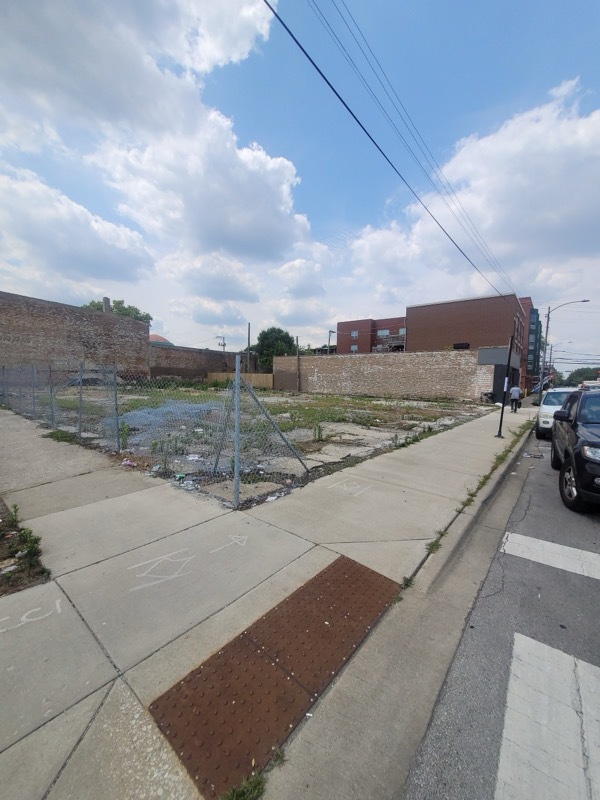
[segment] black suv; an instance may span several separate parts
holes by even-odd
[[[561,409],[555,412],[552,431],[551,466],[555,469],[560,469],[559,488],[561,498],[565,506],[574,511],[583,511],[588,503],[600,504],[600,391],[580,389],[571,393],[565,401]]]

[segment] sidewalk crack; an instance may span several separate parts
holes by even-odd
[[[580,738],[583,763],[583,768],[586,790],[586,800],[593,800],[593,793],[592,780],[589,772],[590,762],[590,758],[588,745],[586,737],[583,708],[583,702],[581,692],[581,686],[577,659],[573,657],[573,674],[576,697],[576,704],[575,711],[579,719],[580,729]]]

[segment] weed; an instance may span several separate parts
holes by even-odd
[[[402,585],[403,589],[407,589],[412,587],[414,583],[414,577],[410,577],[404,576],[403,578]]]
[[[74,433],[62,430],[53,430],[43,434],[42,433],[42,438],[47,438],[59,442],[71,444],[79,444],[78,436]]]
[[[441,543],[438,537],[426,544],[426,551],[430,554],[437,552],[441,547]]]
[[[10,509],[7,517],[6,522],[9,528],[16,528],[18,525],[18,517],[19,509],[17,504],[13,504]]]
[[[127,449],[128,443],[129,435],[131,431],[130,426],[126,423],[122,422],[119,427],[119,436],[121,449]]]
[[[323,441],[323,430],[321,422],[316,422],[313,428],[313,440],[318,442]]]
[[[273,755],[268,767],[269,770],[284,764],[286,760],[284,750],[279,747],[273,749]]]
[[[253,774],[238,787],[234,787],[221,797],[221,800],[257,800],[263,795],[266,784],[264,776],[258,772]]]

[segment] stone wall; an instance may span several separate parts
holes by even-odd
[[[149,326],[145,323],[122,316],[4,292],[0,292],[0,365],[35,363],[40,364],[47,363],[77,365],[81,361],[99,364],[117,364],[120,370],[143,375],[148,375],[148,344]]]
[[[300,358],[300,390],[309,393],[428,399],[444,397],[458,399],[478,400],[481,393],[493,389],[494,365],[479,365],[477,350],[432,352],[319,356],[304,356]],[[276,357],[274,361],[274,388],[295,390],[297,386],[297,357]]]

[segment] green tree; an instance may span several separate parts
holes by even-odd
[[[251,348],[258,353],[258,360],[259,368],[266,372],[271,372],[273,367],[273,357],[278,356],[296,354],[296,346],[293,337],[287,332],[280,328],[274,327],[259,332],[257,343]]]
[[[600,366],[594,367],[585,367],[579,368],[572,372],[570,374],[567,379],[567,385],[576,385],[582,381],[592,381],[597,379]]]
[[[143,312],[137,307],[129,305],[125,305],[124,300],[113,300],[111,307],[112,312],[121,316],[126,316],[146,323],[150,325],[153,319],[153,318],[148,312]],[[94,310],[101,311],[103,310],[103,302],[101,301],[92,300],[88,303],[83,305],[82,307]]]

